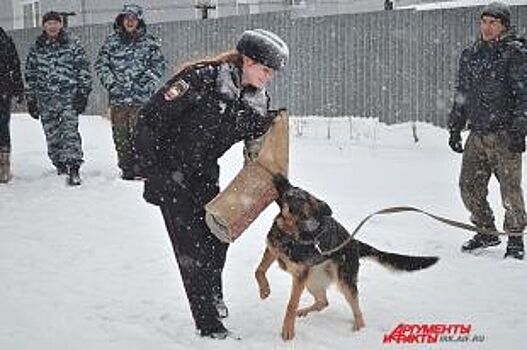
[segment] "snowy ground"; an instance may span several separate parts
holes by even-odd
[[[523,333],[527,328],[527,263],[503,259],[504,244],[479,256],[461,254],[458,247],[471,235],[415,214],[401,214],[374,218],[361,231],[358,238],[384,250],[441,256],[440,262],[431,269],[416,273],[394,274],[369,261],[362,263],[359,281],[362,308],[367,326],[359,332],[351,332],[351,310],[334,288],[329,291],[329,309],[297,321],[297,337],[291,343],[282,343],[279,332],[290,289],[290,277],[275,266],[269,270],[272,293],[268,300],[259,301],[253,274],[264,248],[264,238],[276,210],[274,206],[264,213],[230,249],[225,274],[225,294],[231,313],[226,325],[242,336],[243,340],[214,341],[201,339],[195,334],[181,282],[159,211],[141,199],[142,183],[119,180],[109,122],[99,117],[82,117],[81,125],[86,161],[80,172],[85,182],[79,188],[67,188],[64,177],[56,176],[46,156],[43,135],[39,123],[22,114],[12,120],[14,180],[0,188],[0,349],[78,350],[201,349],[423,349],[422,345],[383,345],[383,335],[390,332],[399,324],[471,324],[472,334],[486,337],[482,343],[451,342],[428,345],[428,349],[524,349]],[[383,207],[395,205],[413,205],[465,222],[468,216],[460,201],[457,188],[460,158],[446,147],[447,132],[434,127],[418,124],[419,143],[413,143],[409,124],[388,127],[369,121],[343,119],[329,123],[311,119],[291,127],[291,180],[329,202],[340,222],[351,229],[366,215]],[[241,162],[240,147],[234,147],[223,159],[223,185],[236,173]],[[501,222],[502,210],[494,181],[489,198]],[[311,303],[306,295],[301,304]]]

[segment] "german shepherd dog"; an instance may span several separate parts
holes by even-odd
[[[328,306],[326,291],[331,284],[335,283],[351,307],[354,319],[353,331],[361,329],[365,324],[358,300],[357,278],[359,267],[359,259],[368,257],[395,271],[413,271],[427,268],[439,261],[437,257],[425,257],[409,256],[381,251],[367,244],[351,238],[347,230],[332,217],[332,210],[328,205],[306,191],[291,185],[285,176],[277,175],[272,179],[279,195],[276,201],[280,209],[267,236],[267,245],[261,261],[255,273],[255,277],[258,284],[260,297],[265,300],[270,294],[270,287],[265,273],[276,259],[281,268],[291,274],[293,279],[292,288],[283,323],[281,336],[285,341],[293,339],[295,334],[295,318],[305,316],[314,311],[320,311]],[[305,287],[314,298],[314,304],[298,310],[299,301]]]

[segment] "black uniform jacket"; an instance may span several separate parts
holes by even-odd
[[[240,69],[226,63],[210,63],[190,66],[176,75],[154,94],[142,110],[136,127],[135,138],[135,146],[138,159],[139,173],[146,177],[144,192],[145,200],[156,205],[187,205],[191,200],[194,205],[203,206],[219,192],[218,184],[219,174],[218,159],[234,144],[242,140],[251,140],[264,134],[270,126],[272,121],[261,109],[253,108],[255,100],[267,108],[270,99],[264,91],[240,87]],[[229,79],[224,81],[225,71]],[[222,79],[218,78],[222,70]],[[229,84],[233,88],[224,87]]]

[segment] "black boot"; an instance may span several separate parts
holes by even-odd
[[[7,149],[0,148],[0,183],[7,183],[11,179],[10,166],[10,151],[6,148]]]
[[[137,180],[142,180],[142,178],[136,174],[136,172],[132,169],[134,168],[122,168],[121,171],[121,179],[130,181]]]
[[[523,260],[524,258],[524,249],[523,236],[509,236],[506,252],[504,256],[504,258],[506,258],[511,257],[519,260]]]
[[[499,245],[501,241],[499,237],[495,235],[478,233],[463,244],[461,248],[462,252],[470,252],[480,248],[486,248]]]
[[[79,166],[70,166],[69,169],[69,174],[67,183],[71,186],[77,186],[81,184],[81,180],[79,172]]]
[[[214,339],[222,340],[228,338],[239,340],[242,338],[227,329],[222,325],[219,326],[214,328],[206,329],[201,329],[200,332],[200,336],[202,337],[206,337]]]
[[[127,169],[123,169],[121,175],[121,179],[126,180],[135,180],[135,174],[131,171]]]
[[[67,165],[60,163],[56,165],[57,173],[57,175],[64,175],[68,174],[68,169]]]

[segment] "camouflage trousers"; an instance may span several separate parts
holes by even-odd
[[[125,171],[133,171],[135,156],[133,144],[133,137],[136,123],[137,123],[140,107],[138,106],[112,106],[110,109],[110,114],[112,125],[113,140],[117,154],[119,168]]]
[[[10,116],[11,98],[6,96],[0,96],[0,152],[5,152],[9,153],[11,148],[10,133],[9,125],[10,123]]]
[[[71,101],[61,98],[51,98],[45,101],[39,102],[40,118],[46,138],[48,155],[54,165],[59,166],[64,165],[79,166],[83,161],[82,140],[78,128],[78,114],[73,108]]]
[[[478,227],[494,229],[495,225],[493,212],[487,200],[489,180],[494,174],[499,183],[500,191],[505,214],[503,229],[507,232],[522,232],[526,224],[526,218],[523,194],[521,183],[522,177],[522,153],[513,153],[508,150],[507,142],[508,134],[504,131],[485,135],[481,135],[471,132],[466,142],[463,157],[459,184],[464,205],[471,212],[471,221]]]

